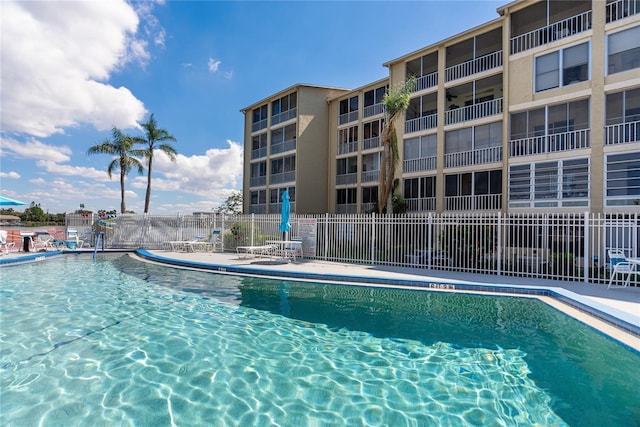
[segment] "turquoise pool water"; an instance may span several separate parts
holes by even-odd
[[[537,300],[276,281],[187,271],[139,262],[125,255],[97,257],[68,256],[25,266],[2,268],[0,294],[0,424],[16,426],[122,425],[151,426],[368,426],[513,425],[634,426],[640,421],[640,356]]]

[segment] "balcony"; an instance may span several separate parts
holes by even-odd
[[[271,147],[271,155],[277,154],[288,151],[295,150],[296,148],[296,138],[289,140],[272,144]]]
[[[358,111],[356,110],[344,114],[340,114],[339,117],[339,125],[340,125],[358,120]]]
[[[336,185],[345,185],[356,184],[357,182],[357,173],[350,173],[346,174],[340,174],[336,175]]]
[[[271,120],[271,124],[273,127],[273,125],[281,123],[294,118],[297,116],[297,108],[294,108],[287,110],[277,114],[272,115]]]
[[[449,67],[445,71],[445,77],[447,82],[469,76],[502,66],[502,51],[498,51]]]
[[[436,201],[435,197],[428,197],[424,198],[405,198],[405,205],[408,212],[434,211],[435,211]]]
[[[589,148],[590,146],[590,128],[581,130],[559,133],[537,136],[509,141],[509,157],[514,157],[549,153]]]
[[[357,204],[353,203],[349,204],[336,204],[336,213],[339,214],[353,214],[357,213]]]
[[[405,122],[405,133],[407,134],[435,128],[437,127],[437,114],[431,114],[425,116],[407,120]]]
[[[605,127],[605,145],[613,145],[631,143],[640,142],[640,121],[639,121],[610,125]]]
[[[290,172],[279,173],[275,173],[270,175],[270,184],[278,184],[282,183],[295,182],[295,171],[288,171]]]
[[[384,107],[382,103],[379,103],[371,105],[367,106],[364,106],[363,113],[363,118],[365,118],[380,114],[382,114],[384,110]]]
[[[445,168],[461,167],[482,164],[493,163],[502,161],[502,147],[497,146],[495,147],[491,147],[467,151],[458,152],[445,154]]]
[[[606,23],[612,22],[640,13],[640,3],[636,0],[615,0],[613,1],[609,0],[606,6]]]
[[[251,177],[250,180],[250,187],[256,187],[265,186],[266,184],[266,176],[260,176],[256,177]]]
[[[445,210],[450,211],[463,211],[486,210],[501,210],[502,194],[490,194],[488,195],[476,195],[454,196],[448,196],[444,198]]]
[[[345,154],[355,152],[359,151],[358,150],[358,141],[350,141],[352,142],[347,142],[339,143],[338,146],[338,154]]]
[[[267,119],[265,119],[252,123],[252,132],[255,132],[266,128],[267,126]]]
[[[382,141],[380,137],[376,136],[377,137],[367,138],[363,140],[363,150],[367,150],[376,149],[382,147]]]
[[[511,38],[511,54],[515,54],[521,52],[540,46],[592,29],[592,13],[590,9],[581,13],[548,25]]]
[[[249,208],[249,213],[256,214],[266,214],[267,208],[266,204],[251,204]]]
[[[438,72],[433,72],[416,78],[416,84],[414,88],[413,92],[417,92],[433,87],[437,86],[438,82]]]
[[[277,214],[281,213],[282,207],[282,203],[270,203],[269,206],[268,213],[273,214]],[[295,202],[290,202],[290,212],[295,212]]]
[[[500,98],[474,104],[459,108],[452,109],[445,112],[445,125],[449,125],[466,121],[478,119],[495,115],[502,114],[503,110],[503,98]]]
[[[251,152],[251,158],[252,160],[264,157],[266,157],[267,153],[267,151],[266,147],[260,147],[262,148],[254,149]]]
[[[427,157],[414,159],[404,160],[403,163],[403,172],[406,173],[422,172],[436,169],[436,157],[435,156],[431,157]]]
[[[362,183],[369,182],[377,182],[379,179],[379,170],[372,170],[370,171],[363,171],[361,174],[361,181]]]

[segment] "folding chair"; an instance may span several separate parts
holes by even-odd
[[[619,273],[626,274],[627,276],[623,286],[628,286],[630,282],[632,272],[635,272],[635,265],[627,261],[625,253],[621,250],[616,249],[612,249],[608,251],[608,255],[610,259],[612,269],[611,272],[610,280],[608,285],[608,289],[610,289],[617,274]]]

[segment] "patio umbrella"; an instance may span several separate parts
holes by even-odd
[[[288,190],[285,190],[281,196],[282,202],[281,219],[281,223],[279,227],[280,231],[283,232],[283,240],[287,240],[287,233],[291,230],[291,226],[289,222],[290,206]]]
[[[26,203],[3,196],[0,196],[0,206],[17,206],[26,205]]]

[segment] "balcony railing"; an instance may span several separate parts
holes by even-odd
[[[357,213],[357,204],[353,203],[349,204],[336,204],[336,213],[339,214],[353,214]]]
[[[249,208],[250,212],[248,213],[259,214],[266,214],[266,210],[267,210],[266,204],[251,204]]]
[[[426,198],[405,198],[405,204],[407,211],[411,212],[430,211],[435,211],[436,200],[435,197],[428,197]]]
[[[267,151],[266,147],[260,147],[262,148],[255,149],[251,151],[251,159],[256,159],[264,157],[266,157],[267,153]]]
[[[296,117],[297,113],[297,108],[294,108],[290,109],[274,115],[271,118],[271,125],[273,125],[292,119]]]
[[[581,130],[545,135],[513,140],[509,141],[509,157],[514,157],[564,151],[588,148],[590,147],[590,128]]]
[[[412,133],[437,127],[437,113],[413,119],[405,120],[405,133]]]
[[[281,213],[282,207],[282,203],[270,203],[269,206],[268,213],[273,214],[277,213]],[[290,212],[295,212],[295,202],[290,202]]]
[[[363,140],[363,150],[367,150],[380,148],[382,145],[382,141],[381,139],[378,135],[377,137],[367,138]]]
[[[250,187],[266,186],[266,176],[259,176],[257,177],[251,177],[250,180]]]
[[[606,23],[612,22],[640,13],[640,3],[636,0],[617,0],[606,5]]]
[[[403,172],[406,173],[421,172],[436,169],[436,157],[435,156],[429,157],[420,158],[405,160],[403,162]]]
[[[340,114],[339,117],[339,125],[340,125],[354,121],[358,120],[358,111],[356,110],[357,111],[352,111],[344,114]]]
[[[515,37],[511,38],[511,54],[515,54],[527,50],[582,32],[589,30],[592,26],[592,12],[590,10],[569,18]]]
[[[352,141],[350,142],[339,143],[338,146],[338,154],[344,154],[348,153],[357,152],[358,148],[358,141]]]
[[[295,171],[290,171],[288,172],[271,174],[270,177],[270,183],[272,184],[276,184],[288,182],[294,182],[295,180]]]
[[[372,170],[370,171],[363,171],[361,174],[361,182],[375,182],[379,180],[379,170]]]
[[[267,119],[265,119],[252,123],[252,132],[255,132],[266,128],[267,126]]]
[[[341,185],[356,184],[357,182],[357,173],[351,173],[347,174],[340,174],[336,175],[336,185]]]
[[[369,117],[380,114],[382,114],[384,110],[384,107],[382,103],[378,103],[368,106],[364,106],[363,112],[363,116],[364,118]]]
[[[631,122],[605,126],[605,145],[612,145],[629,143],[640,142],[640,121]]]
[[[496,51],[474,59],[449,67],[445,71],[445,77],[447,82],[479,73],[502,66],[502,51]]]
[[[445,154],[445,168],[459,167],[466,166],[498,162],[502,162],[502,147],[497,146],[495,147],[491,147],[467,151],[458,152]]]
[[[445,111],[445,124],[448,125],[466,121],[473,120],[494,115],[501,114],[503,111],[503,98],[499,98],[451,110]]]
[[[501,209],[502,195],[500,194],[491,194],[489,195],[477,195],[455,196],[448,196],[444,198],[445,210],[450,211],[463,211],[486,210],[497,210]]]
[[[416,78],[416,84],[413,92],[418,92],[426,89],[432,87],[437,86],[438,82],[438,72],[434,72],[429,74],[421,76]]]
[[[295,150],[296,148],[296,139],[292,139],[283,142],[277,143],[271,145],[271,155],[276,154],[288,151]]]

